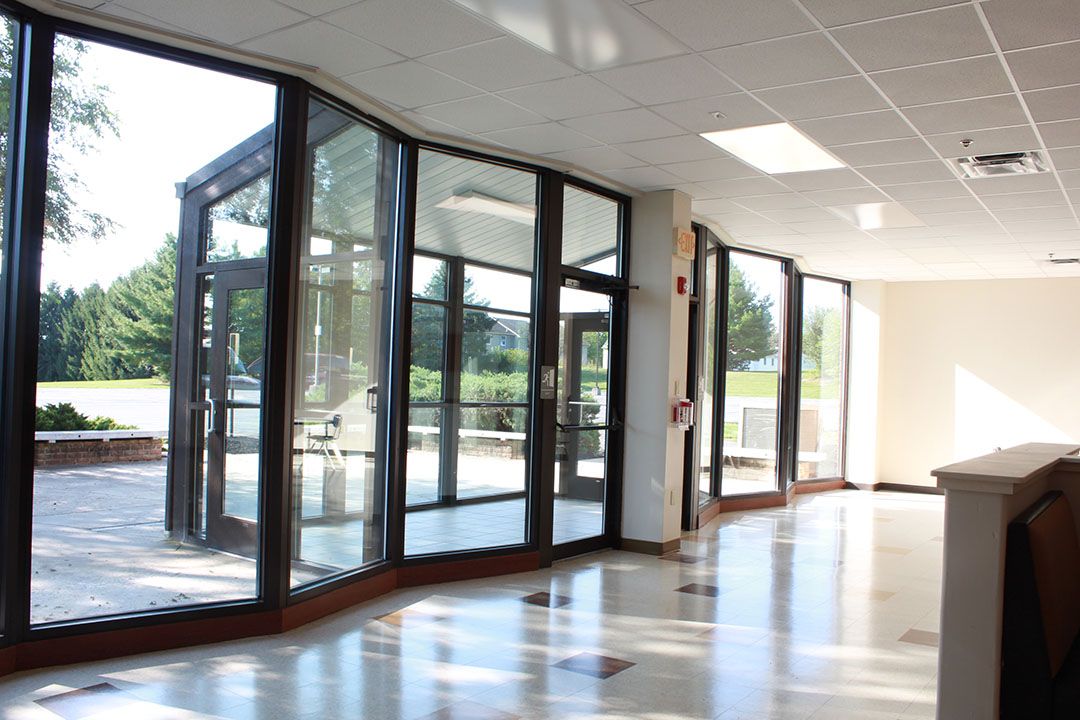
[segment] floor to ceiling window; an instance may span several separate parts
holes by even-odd
[[[537,211],[537,176],[531,172],[426,149],[421,151],[417,182],[415,258],[412,286],[413,303],[408,434],[405,546],[406,555],[431,554],[526,543],[526,495],[529,472],[529,373],[533,333],[533,280]]]
[[[312,99],[309,107],[304,231],[300,254],[293,410],[291,584],[296,585],[383,559],[385,528],[385,465],[390,302],[392,296],[397,202],[398,143],[323,103]]]
[[[42,460],[35,473],[30,622],[41,623],[254,597],[256,593],[262,391],[258,371],[264,348],[265,259],[268,233],[270,151],[276,103],[275,86],[194,67],[60,34],[55,41],[48,189],[41,287],[37,399]],[[188,303],[177,305],[177,262],[197,269]],[[75,429],[90,433],[83,444],[48,443]],[[173,353],[174,324],[190,329]],[[179,384],[176,357],[191,371]],[[170,416],[170,395],[184,387],[186,395],[173,397],[177,412]]]
[[[722,423],[722,459],[721,494],[725,496],[776,491],[778,487],[778,466],[780,378],[785,359],[783,343],[786,272],[784,262],[770,257],[732,251],[729,256],[726,319],[725,378]]]
[[[839,281],[807,276],[801,282],[802,335],[801,340],[798,448],[798,479],[835,479],[843,476],[843,446],[844,408],[846,388],[848,284]]]

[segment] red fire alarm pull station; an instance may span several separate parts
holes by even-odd
[[[677,276],[677,293],[680,295],[684,295],[688,293],[689,284],[688,282],[688,278],[683,276]]]

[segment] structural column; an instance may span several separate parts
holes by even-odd
[[[673,252],[676,228],[690,229],[690,197],[678,191],[658,191],[633,199],[629,279],[638,289],[631,291],[629,306],[628,357],[622,527],[622,549],[659,554],[679,548],[685,434],[671,423],[673,400],[690,395],[686,385],[689,294],[677,295],[677,277],[691,277],[692,263]]]

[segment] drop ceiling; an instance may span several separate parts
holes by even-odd
[[[506,4],[508,0],[231,0],[74,0],[91,14],[110,16],[321,69],[430,131],[566,163],[638,190],[678,189],[692,196],[694,212],[744,245],[802,257],[812,271],[858,279],[919,280],[1079,276],[1080,264],[1052,265],[1047,257],[1080,257],[1080,1],[1064,0],[625,0],[628,9],[665,57],[587,72],[468,9]],[[787,121],[849,166],[839,169],[767,176],[700,138],[697,133]],[[1046,174],[961,180],[946,161],[957,156],[1039,150],[1052,169]],[[923,225],[865,231],[853,223],[857,213],[833,211],[866,203],[898,203]]]

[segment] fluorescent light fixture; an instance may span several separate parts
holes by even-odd
[[[652,23],[622,0],[453,0],[459,5],[483,17],[507,31],[581,69],[590,72],[644,61],[685,54],[686,48],[672,36]]]
[[[747,163],[769,174],[777,174],[843,168],[844,164],[788,123],[773,124],[701,133],[701,137],[711,142]]]
[[[868,203],[856,205],[837,207],[828,207],[827,209],[847,221],[864,230],[900,228],[924,226],[925,222],[920,219],[898,203]]]
[[[463,193],[452,195],[435,205],[444,209],[479,213],[498,217],[530,226],[535,223],[536,215],[536,206],[500,200],[474,191],[468,191]]]

